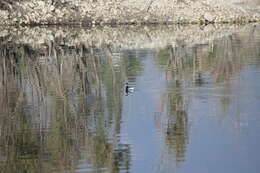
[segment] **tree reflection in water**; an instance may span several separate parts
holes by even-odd
[[[225,83],[219,92],[220,103],[221,107],[216,109],[221,120],[225,117],[219,115],[222,115],[228,110],[232,102],[236,102],[239,101],[231,97],[233,93],[238,92],[231,88],[231,79],[238,77],[242,69],[242,65],[249,64],[252,60],[254,64],[257,60],[251,59],[251,58],[260,56],[260,52],[256,45],[260,45],[259,40],[254,39],[254,35],[258,35],[260,31],[253,27],[252,27],[248,34],[233,34],[227,37],[217,39],[210,43],[196,44],[191,45],[178,41],[175,46],[170,45],[165,48],[158,51],[155,58],[156,63],[161,70],[165,72],[167,90],[161,97],[161,104],[166,115],[163,126],[165,139],[166,149],[162,155],[162,163],[165,162],[165,165],[170,165],[171,158],[174,158],[176,164],[175,167],[179,166],[181,162],[185,161],[185,156],[189,133],[189,117],[188,113],[192,111],[189,106],[192,96],[188,94],[194,89],[202,87],[207,87],[213,84],[217,86],[218,85]],[[228,117],[233,119],[232,126],[237,127],[241,120],[241,117]],[[214,100],[212,107],[216,107],[216,100]],[[234,110],[238,108],[230,108]]]
[[[68,46],[61,44],[62,40],[57,40],[54,42],[50,42],[39,48],[34,48],[27,45],[20,45],[9,43],[5,44],[1,44],[0,53],[1,58],[0,77],[1,82],[0,89],[0,107],[0,156],[0,168],[6,172],[39,172],[56,172],[73,171],[79,169],[85,170],[90,169],[94,171],[101,172],[105,170],[109,172],[119,172],[119,170],[124,170],[128,171],[130,166],[130,146],[120,142],[120,128],[122,100],[123,92],[121,90],[127,77],[125,69],[121,69],[116,71],[112,61],[113,54],[109,45],[105,45],[99,49],[93,46]],[[127,66],[127,62],[124,59],[119,62],[122,67]]]
[[[129,172],[131,167],[131,145],[123,142],[120,137],[121,133],[122,109],[124,92],[123,87],[126,81],[134,83],[137,77],[143,75],[142,56],[136,51],[122,50],[109,44],[102,44],[98,47],[82,44],[75,45],[66,43],[66,39],[56,38],[52,41],[47,41],[40,45],[34,45],[14,43],[6,38],[1,38],[0,43],[0,169],[6,173],[21,172],[116,172]],[[236,78],[242,70],[242,65],[249,64],[253,61],[255,66],[259,66],[260,46],[259,40],[255,39],[255,35],[260,35],[259,30],[253,27],[246,35],[234,34],[205,43],[189,44],[177,39],[175,46],[171,45],[157,51],[155,62],[165,75],[165,84],[166,88],[161,96],[160,103],[164,117],[161,128],[163,141],[162,155],[160,164],[179,166],[186,160],[186,150],[189,138],[191,103],[194,98],[191,92],[204,87],[214,87],[224,84],[221,88],[213,93],[204,90],[205,93],[220,96],[211,103],[207,100],[209,106],[221,105],[216,109],[221,116],[228,110],[235,112],[231,106],[236,100],[230,96],[237,91],[232,88],[232,78]],[[235,119],[229,125],[240,124],[240,117],[230,117]],[[156,52],[157,49],[144,51]],[[219,118],[224,119],[224,115]]]

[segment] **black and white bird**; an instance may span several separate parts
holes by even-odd
[[[134,91],[134,87],[130,87],[128,83],[126,83],[125,86],[125,92],[127,96],[129,93],[133,93]]]

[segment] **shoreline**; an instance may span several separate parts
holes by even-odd
[[[117,22],[105,23],[101,23],[94,21],[93,21],[86,23],[71,23],[67,22],[61,23],[35,23],[23,24],[25,23],[19,24],[12,24],[8,25],[0,24],[0,27],[48,27],[55,26],[59,27],[62,26],[81,27],[91,28],[92,27],[112,27],[131,26],[162,26],[181,25],[185,26],[188,25],[199,25],[203,26],[210,25],[244,25],[254,23],[260,23],[260,18],[258,19],[244,21],[246,20],[242,20],[227,21],[211,22],[205,21],[195,22],[191,21],[191,22],[184,21],[170,22],[166,21],[150,22]]]

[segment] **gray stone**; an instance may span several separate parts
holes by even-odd
[[[216,16],[214,16],[208,12],[204,14],[205,21],[206,20],[210,22],[214,22],[214,21],[216,18]]]

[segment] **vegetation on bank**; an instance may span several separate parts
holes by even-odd
[[[52,24],[85,25],[89,26],[96,25],[148,24],[163,24],[186,23],[244,23],[260,21],[260,16],[258,13],[233,6],[228,3],[224,5],[219,3],[208,2],[207,0],[111,0],[107,1],[103,0],[36,0],[17,0],[13,1],[9,0],[2,0],[0,3],[0,24],[5,25],[48,25]]]

